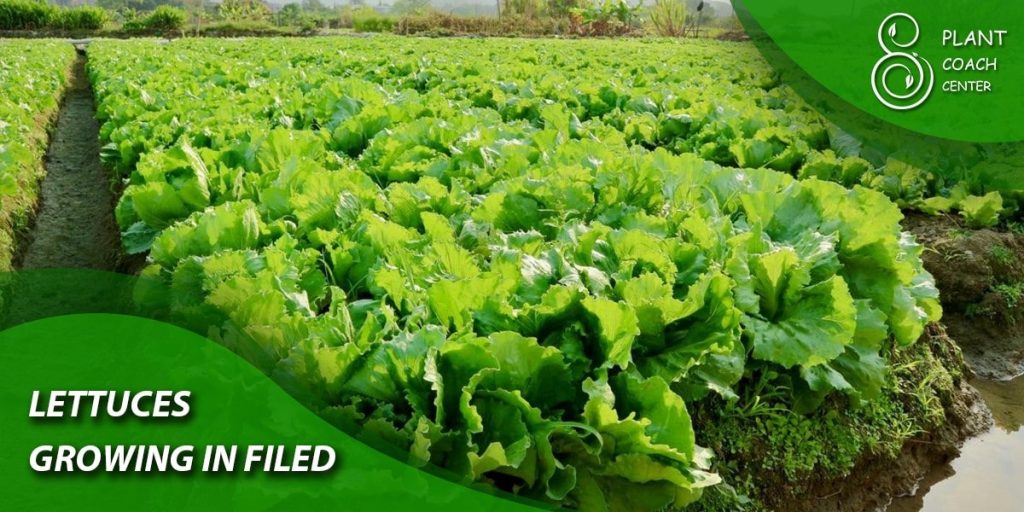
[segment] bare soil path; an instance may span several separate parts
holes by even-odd
[[[40,203],[33,229],[24,242],[21,263],[21,269],[60,268],[78,268],[102,270],[113,270],[116,266],[119,250],[119,234],[113,215],[114,196],[109,175],[100,162],[99,125],[95,117],[95,106],[92,91],[85,70],[86,56],[80,55],[74,67],[70,84],[47,154],[45,164],[47,173],[42,185]]]

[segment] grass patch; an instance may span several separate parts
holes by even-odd
[[[1017,259],[1015,254],[1011,250],[1004,246],[1000,245],[995,245],[990,250],[990,255],[995,261],[1005,266],[1015,263]]]
[[[939,427],[946,421],[945,405],[952,399],[958,379],[962,378],[960,351],[948,338],[924,341],[908,347],[893,347],[886,354],[893,367],[892,378],[877,400],[855,404],[842,397],[831,398],[823,407],[806,416],[763,407],[760,414],[741,414],[742,404],[717,399],[705,401],[694,408],[694,424],[703,426],[698,431],[698,444],[712,449],[716,456],[716,467],[727,485],[709,490],[695,509],[710,512],[768,510],[760,493],[782,490],[795,496],[808,491],[805,483],[818,476],[842,478],[850,474],[865,456],[896,457],[910,438]]]
[[[1024,222],[1018,221],[1008,221],[1006,225],[1007,230],[1011,233],[1018,235],[1024,235]]]
[[[971,303],[966,306],[964,314],[967,318],[993,318],[996,313],[994,309],[989,306],[976,303]]]
[[[1003,300],[1008,309],[1016,309],[1024,300],[1024,281],[996,284],[991,289],[1000,296]]]
[[[960,241],[968,238],[970,234],[968,230],[958,227],[954,227],[949,230],[947,234],[948,238],[952,241]]]

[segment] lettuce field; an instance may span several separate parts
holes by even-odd
[[[172,291],[168,297],[138,288],[139,303],[159,301],[172,317],[238,352],[330,422],[420,465],[437,465],[467,482],[481,482],[531,499],[586,511],[676,511],[698,501],[712,489],[730,485],[715,471],[721,457],[696,442],[703,428],[690,414],[698,404],[736,402],[754,385],[778,390],[773,404],[797,415],[813,413],[829,401],[856,407],[873,402],[892,386],[891,348],[912,346],[942,314],[936,282],[922,264],[923,247],[901,227],[905,209],[956,213],[972,225],[991,226],[1016,213],[1019,192],[989,154],[925,169],[908,164],[898,152],[869,152],[793,94],[749,45],[712,42],[404,39],[376,37],[273,40],[94,41],[88,48],[88,73],[96,98],[103,160],[123,190],[115,209],[124,252],[145,259],[140,275]],[[5,42],[0,47],[0,84],[27,77],[47,86],[0,100],[3,113],[34,101],[33,112],[54,110],[62,70],[71,59],[70,46],[32,44],[51,68],[21,68],[3,52],[25,53]],[[6,146],[2,139],[39,130],[30,115],[18,126],[0,123],[0,167],[6,196],[23,194],[7,161],[38,161],[38,147]]]
[[[773,83],[770,71],[749,48],[580,45],[481,42],[455,48],[441,41],[323,41],[323,45],[193,42],[172,44],[102,43],[91,48],[90,68],[108,146],[104,155],[129,183],[116,210],[128,252],[150,251],[144,275],[161,279],[173,290],[171,310],[186,321],[217,325],[211,334],[272,373],[334,421],[376,431],[419,463],[433,463],[475,480],[490,480],[527,496],[597,510],[655,510],[688,504],[719,479],[709,471],[711,454],[697,445],[686,405],[714,393],[730,398],[745,375],[769,371],[789,383],[793,408],[811,410],[832,392],[870,400],[884,383],[883,342],[913,343],[941,313],[932,279],[921,267],[918,244],[899,230],[900,210],[881,193],[815,180],[802,181],[766,167],[799,173],[829,142],[826,124]],[[856,157],[836,161],[848,174],[870,170]],[[658,58],[623,66],[636,53],[654,53]]]

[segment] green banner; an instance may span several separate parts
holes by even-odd
[[[918,133],[951,140],[971,142],[1012,142],[1024,140],[1024,125],[1017,121],[1024,115],[1024,104],[1019,97],[1024,81],[1024,17],[1014,12],[1014,4],[1002,2],[960,2],[921,0],[831,0],[827,2],[807,2],[803,0],[735,0],[736,8],[755,41],[764,48],[767,43],[776,46],[785,56],[766,52],[767,59],[783,70],[790,60],[824,89],[816,92],[795,85],[814,106],[822,107],[824,97],[833,94],[856,109],[884,121]],[[795,82],[791,72],[785,83]],[[823,110],[837,110],[833,103]]]
[[[422,510],[453,511],[468,510],[515,511],[537,510],[530,506],[456,483],[380,452],[343,433],[304,407],[254,367],[223,347],[184,329],[154,320],[117,314],[94,313],[43,318],[0,331],[0,346],[5,354],[0,366],[0,490],[6,510],[187,510],[191,511],[341,509],[372,511]],[[97,309],[117,309],[117,294],[108,289],[103,299],[90,303]],[[97,273],[85,281],[128,284],[128,279]],[[89,290],[69,286],[71,302],[89,295]],[[15,296],[11,308],[17,310],[24,299]],[[87,307],[83,300],[69,309]]]

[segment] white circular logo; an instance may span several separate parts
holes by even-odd
[[[894,13],[883,20],[878,31],[878,41],[885,55],[877,61],[872,71],[871,81],[874,94],[881,103],[894,110],[911,110],[923,104],[931,94],[934,84],[934,72],[929,62],[915,52],[911,53],[904,51],[916,44],[920,36],[919,25],[913,17],[905,13]],[[904,31],[898,30],[897,25],[901,21],[910,21],[913,31],[909,38],[905,37]],[[890,74],[894,72],[898,72],[898,76],[904,76],[903,80],[897,81],[895,92],[890,81]],[[896,51],[890,48],[890,44],[895,47]]]

